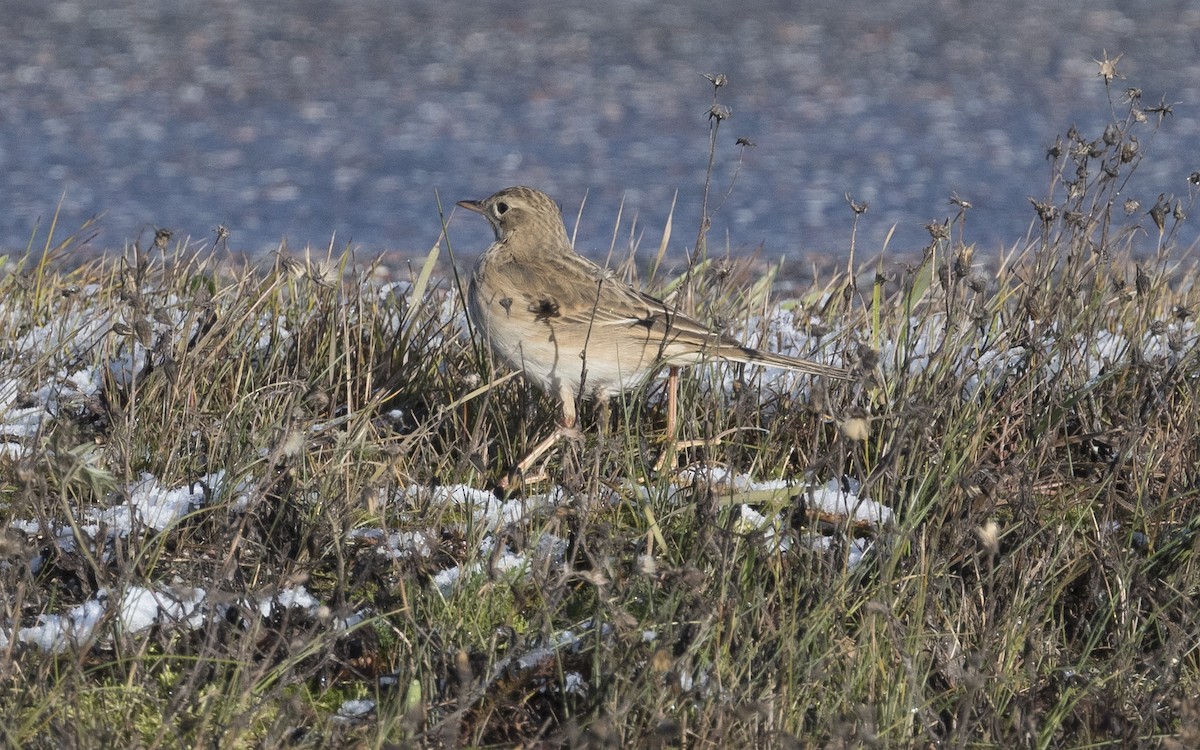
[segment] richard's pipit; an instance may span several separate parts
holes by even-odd
[[[665,303],[634,288],[573,251],[558,207],[546,194],[529,187],[509,187],[481,201],[460,201],[457,205],[483,215],[494,230],[496,241],[481,255],[473,270],[468,291],[469,316],[498,356],[562,403],[563,426],[569,429],[575,426],[577,397],[595,397],[601,401],[637,386],[662,367],[689,365],[713,357],[847,379],[851,373],[843,368],[748,348]]]

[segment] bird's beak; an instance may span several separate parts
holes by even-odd
[[[482,201],[462,200],[457,202],[457,206],[470,210],[477,213],[484,214],[485,210]]]

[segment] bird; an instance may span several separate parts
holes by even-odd
[[[467,293],[468,316],[496,356],[562,404],[562,429],[574,429],[577,419],[576,400],[592,398],[602,402],[637,387],[664,368],[693,365],[712,358],[774,367],[845,380],[854,378],[846,368],[749,348],[667,303],[640,290],[575,251],[568,236],[559,207],[546,193],[528,186],[507,187],[482,200],[461,200],[456,205],[483,216],[494,230],[495,241],[480,255],[471,273]]]

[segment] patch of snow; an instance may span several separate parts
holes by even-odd
[[[590,688],[587,682],[580,673],[572,671],[565,674],[564,679],[563,691],[568,694],[576,695],[586,697]]]
[[[375,701],[368,699],[351,699],[343,702],[337,711],[336,715],[337,719],[348,720],[361,719],[366,717],[370,714],[375,711],[376,705]]]
[[[441,570],[432,577],[432,581],[443,597],[449,597],[461,576],[461,569],[459,565]]]
[[[97,526],[105,525],[122,536],[127,536],[139,527],[147,527],[160,532],[168,528],[189,513],[200,508],[210,499],[205,490],[206,486],[215,492],[224,478],[224,471],[218,471],[181,487],[171,488],[164,487],[154,475],[144,473],[126,489],[129,501],[103,510],[92,509],[88,513],[89,520]]]
[[[853,486],[850,491],[843,491],[838,481],[832,480],[821,487],[809,487],[808,492],[809,508],[833,515],[843,516],[874,525],[881,526],[891,521],[893,514],[891,509],[879,503],[857,495]]]
[[[202,626],[206,613],[202,606],[206,598],[206,591],[200,588],[175,590],[166,587],[150,588],[131,586],[122,595],[114,608],[117,621],[124,632],[133,634],[144,631],[157,624],[171,623],[193,629]],[[97,629],[109,609],[110,591],[101,588],[94,598],[71,608],[64,615],[50,614],[39,615],[35,625],[18,629],[17,640],[49,652],[58,652],[70,647],[77,647],[87,644],[96,634]],[[7,630],[0,630],[0,648],[7,648],[9,643]]]
[[[182,623],[194,629],[202,625],[203,617],[200,606],[205,599],[205,589],[197,588],[182,592],[177,592],[167,589],[152,589],[133,586],[126,590],[118,608],[119,621],[125,631],[137,633],[161,622]]]
[[[269,617],[275,604],[285,609],[295,607],[305,610],[310,613],[315,613],[321,604],[310,594],[304,586],[283,588],[273,596],[263,598],[259,604],[259,609],[264,617]]]
[[[18,629],[17,641],[38,646],[44,651],[53,652],[61,651],[69,646],[84,643],[90,640],[107,608],[107,592],[101,591],[96,598],[70,608],[65,615],[39,615],[35,626]],[[7,648],[9,644],[7,631],[0,631],[0,648]]]

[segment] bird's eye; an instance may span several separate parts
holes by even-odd
[[[496,214],[501,216],[508,212],[509,208],[508,204],[504,202],[500,202],[496,204],[495,209]]]

